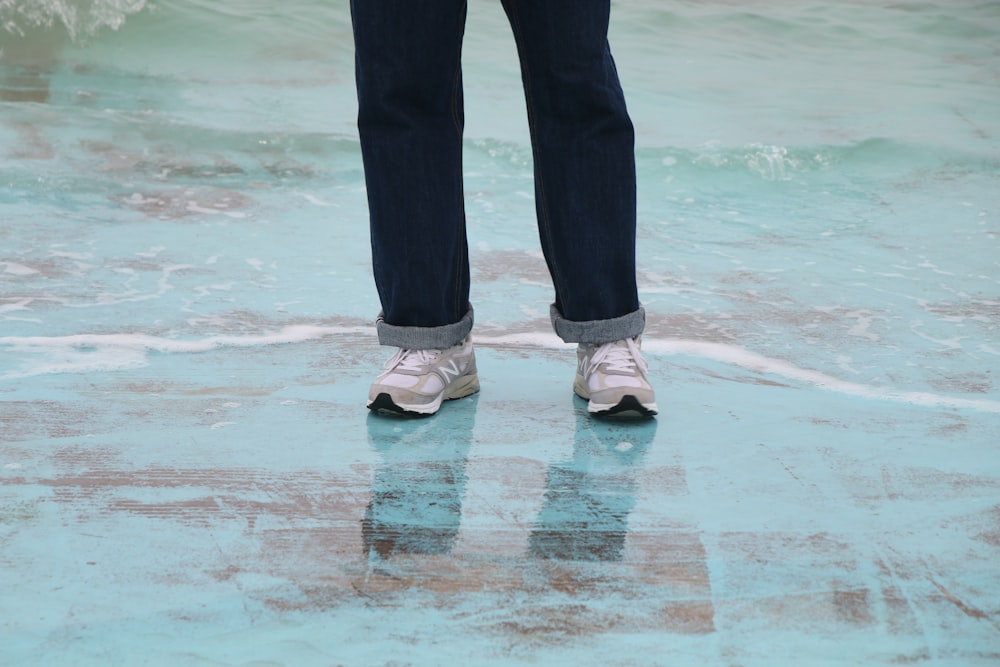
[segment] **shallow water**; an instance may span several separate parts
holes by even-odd
[[[472,0],[465,46],[467,211],[484,394],[427,425],[366,423],[360,402],[382,354],[372,338],[377,299],[370,277],[364,183],[356,135],[350,24],[345,2],[0,0],[0,561],[0,582],[31,614],[0,604],[0,634],[14,664],[120,663],[191,664],[444,662],[484,649],[484,662],[658,664],[629,656],[660,655],[699,664],[860,663],[990,664],[996,653],[1000,398],[1000,5],[994,2],[617,2],[611,41],[637,130],[640,295],[650,317],[644,343],[663,408],[659,426],[630,432],[589,423],[566,396],[572,353],[549,332],[550,285],[536,239],[529,145],[514,48],[499,3]],[[439,499],[424,519],[437,527],[420,559],[403,538],[421,496]],[[585,519],[598,542],[566,538]],[[469,636],[468,644],[442,645],[440,634]],[[58,556],[80,552],[88,565]]]

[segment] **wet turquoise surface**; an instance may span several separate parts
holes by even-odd
[[[400,421],[369,416],[363,405],[369,383],[387,354],[374,339],[364,188],[353,122],[350,39],[345,9],[306,1],[283,23],[261,2],[223,11],[210,2],[164,2],[78,43],[52,32],[29,49],[5,32],[0,85],[0,665],[579,665],[994,665],[1000,660],[1000,177],[995,4],[961,2],[946,10],[925,5],[618,4],[612,39],[639,133],[639,281],[650,324],[644,343],[662,412],[657,421],[635,424],[593,421],[571,393],[574,352],[551,334],[546,315],[552,292],[535,238],[529,149],[510,35],[493,3],[472,3],[466,46],[468,118],[465,164],[481,394],[447,404],[435,419]]]

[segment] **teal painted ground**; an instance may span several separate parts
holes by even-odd
[[[467,664],[638,665],[992,665],[1000,661],[1000,91],[1000,10],[991,2],[920,3],[617,3],[611,38],[638,132],[640,293],[650,317],[644,345],[662,412],[657,420],[635,426],[591,421],[571,392],[574,353],[550,333],[547,312],[552,295],[534,228],[530,154],[513,45],[498,3],[472,2],[465,51],[467,93],[466,184],[481,395],[448,404],[433,420],[371,418],[364,408],[368,385],[389,353],[375,342],[364,186],[357,144],[349,19],[341,2],[244,3],[94,1],[67,13],[65,2],[0,2],[0,665],[405,665]]]

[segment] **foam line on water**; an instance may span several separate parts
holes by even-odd
[[[0,337],[0,348],[9,352],[43,355],[47,360],[28,367],[7,371],[0,379],[12,379],[52,373],[114,370],[145,365],[147,352],[174,354],[204,353],[222,348],[256,347],[307,342],[334,335],[371,336],[371,326],[328,326],[299,324],[287,326],[270,333],[246,335],[219,335],[190,340],[173,339],[145,334],[81,334],[53,337]],[[927,392],[906,391],[851,382],[783,360],[764,356],[737,345],[686,339],[663,339],[647,338],[643,340],[644,352],[656,356],[684,355],[736,366],[757,374],[776,375],[799,383],[850,396],[927,407],[966,409],[1000,414],[1000,401],[954,397]],[[560,349],[573,347],[550,333],[520,333],[514,334],[474,336],[476,345],[488,348],[518,347]]]
[[[224,348],[245,348],[306,342],[337,334],[355,334],[370,333],[370,327],[345,327],[310,325],[289,325],[273,332],[253,335],[220,335],[188,340],[134,333],[98,334],[79,334],[51,337],[0,337],[0,350],[35,358],[18,368],[11,369],[0,375],[0,379],[16,379],[56,373],[77,372],[104,372],[145,366],[148,352],[171,354],[196,354]]]
[[[842,394],[863,398],[928,407],[942,407],[974,410],[1000,414],[1000,401],[985,399],[971,399],[947,396],[926,392],[901,391],[891,388],[870,386],[843,380],[818,371],[800,367],[784,360],[767,357],[736,345],[685,339],[663,339],[643,338],[643,351],[651,355],[682,355],[706,359],[737,366],[758,374],[776,375],[793,381]],[[480,346],[566,347],[565,343],[553,334],[533,334],[529,333],[475,338],[475,342]]]
[[[311,325],[289,325],[271,333],[248,335],[219,335],[193,340],[174,339],[144,334],[78,334],[54,337],[0,337],[0,345],[17,349],[111,348],[145,350],[166,353],[194,353],[205,352],[224,347],[254,347],[303,342],[337,334],[354,334],[371,331],[370,327],[346,327]]]
[[[783,360],[766,357],[735,345],[689,340],[652,340],[647,348],[653,354],[684,354],[735,365],[759,374],[771,374],[838,393],[862,398],[895,402],[927,407],[969,408],[986,412],[1000,413],[1000,401],[985,399],[970,399],[946,396],[928,392],[903,391],[885,387],[876,387],[843,380],[819,371],[800,367]]]

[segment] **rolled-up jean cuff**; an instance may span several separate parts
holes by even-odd
[[[456,345],[464,340],[469,334],[473,326],[473,310],[471,305],[464,317],[456,323],[434,327],[398,326],[385,322],[381,312],[376,322],[376,327],[379,343],[386,346],[391,346],[406,349],[443,349]]]
[[[618,317],[604,320],[582,321],[573,321],[565,319],[553,303],[550,308],[550,315],[555,333],[566,343],[602,344],[634,337],[639,335],[645,330],[645,309],[641,306],[634,312]]]

